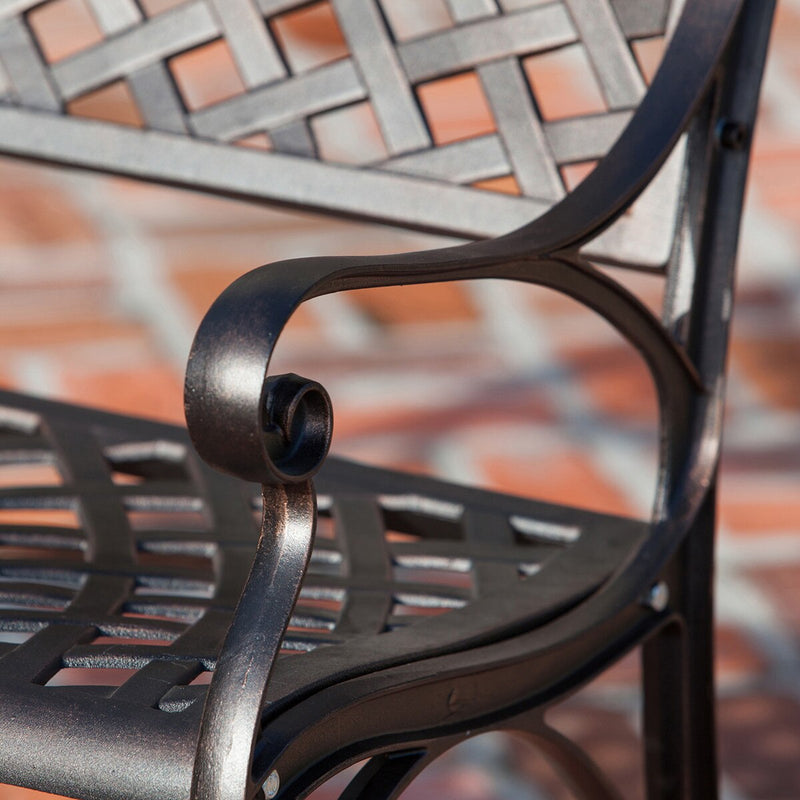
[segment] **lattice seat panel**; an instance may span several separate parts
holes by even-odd
[[[35,691],[75,691],[168,712],[187,712],[204,693],[249,568],[257,541],[260,498],[253,488],[213,472],[196,459],[182,429],[2,393],[0,400],[0,653],[3,679]],[[323,645],[337,645],[354,669],[376,660],[393,662],[477,636],[491,635],[575,602],[600,583],[647,526],[584,512],[567,522],[556,508],[332,460],[319,477],[318,531],[309,569],[283,644],[276,674],[277,688],[324,670],[327,656],[313,657]],[[565,579],[564,569],[573,557],[580,566],[576,577]],[[377,641],[364,657],[365,633]],[[508,597],[514,598],[515,614],[507,616]]]
[[[10,0],[0,5],[0,149],[11,154],[67,163],[238,196],[316,208],[467,236],[494,236],[523,225],[557,202],[611,147],[642,98],[655,67],[669,21],[667,0],[639,3],[622,0],[438,0],[424,3],[393,0],[194,0],[138,3],[134,0]],[[682,157],[679,153],[629,214],[592,244],[591,255],[655,268],[667,262],[676,223]]]

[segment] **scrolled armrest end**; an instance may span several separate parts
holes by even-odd
[[[230,417],[223,426],[219,419],[215,421],[207,403],[194,402],[187,391],[186,408],[190,434],[198,453],[212,466],[242,479],[269,485],[299,483],[310,479],[321,467],[329,451],[333,429],[333,411],[329,395],[320,383],[292,373],[265,377],[259,409],[252,409],[248,416],[255,422],[238,426],[231,425]],[[220,415],[235,415],[236,409],[222,405],[217,408]]]
[[[265,413],[264,438],[267,457],[277,482],[282,483],[302,482],[313,476],[323,464],[331,443],[333,427],[333,412],[329,395],[321,384],[292,373],[270,377],[265,380]]]
[[[272,376],[267,373],[274,346],[289,317],[315,284],[315,274],[305,275],[295,264],[284,262],[251,272],[236,281],[223,292],[208,311],[197,332],[187,367],[184,398],[187,427],[198,454],[211,466],[242,479],[269,485],[299,483],[310,479],[323,464],[332,439],[333,417],[330,397],[318,382],[290,373]]]

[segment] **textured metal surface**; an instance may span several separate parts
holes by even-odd
[[[493,242],[397,257],[285,261],[247,274],[221,295],[200,327],[187,371],[186,404],[190,434],[203,458],[243,479],[264,483],[265,523],[259,539],[253,486],[210,472],[177,429],[6,395],[0,396],[0,455],[7,463],[40,465],[43,472],[0,491],[0,630],[6,638],[0,651],[0,779],[88,798],[249,798],[276,772],[279,797],[300,797],[351,762],[371,758],[342,796],[393,799],[436,754],[471,733],[503,727],[522,730],[568,772],[581,799],[617,796],[587,756],[544,724],[542,712],[644,639],[648,784],[653,795],[712,799],[716,791],[710,637],[713,506],[732,274],[749,139],[722,133],[752,126],[772,4],[736,0],[688,0],[678,22],[679,6],[581,0],[449,3],[449,23],[421,37],[401,37],[367,0],[333,2],[350,56],[293,74],[271,22],[299,4],[276,0],[184,3],[146,20],[134,2],[91,3],[103,34],[96,44],[52,64],[41,57],[27,1],[0,3],[0,54],[12,89],[0,113],[0,148],[15,154],[225,192],[481,235],[530,223]],[[296,376],[268,376],[270,356],[283,325],[304,299],[341,289],[487,277],[532,282],[565,292],[607,319],[642,354],[658,389],[662,439],[658,487],[650,521],[628,520],[487,493],[328,459],[317,477],[318,509],[308,480],[326,456],[331,422],[324,389]],[[547,121],[518,59],[579,43],[602,88],[609,114]],[[473,68],[496,120],[496,131],[465,142],[433,146],[417,85]],[[359,169],[319,161],[312,117],[369,97],[388,157]],[[169,74],[171,59],[224,36],[246,87],[241,96],[188,111]],[[64,117],[61,105],[118,79],[127,80],[151,131]],[[662,320],[585,257],[599,249],[607,261],[664,267],[667,300]],[[649,92],[626,42],[673,26],[675,34]],[[461,186],[485,177],[483,165],[514,174],[527,197],[501,197]],[[603,157],[579,188],[565,194],[559,158],[577,161]],[[259,153],[228,145],[238,137],[267,130],[274,151]],[[647,602],[654,584],[664,585],[664,603]],[[316,515],[316,540],[304,573]]]
[[[428,9],[429,27],[411,35],[405,28],[402,6],[371,0],[337,0],[332,4],[346,53],[312,66],[293,67],[294,52],[278,31],[297,11],[325,4],[244,0],[189,0],[150,17],[134,0],[89,3],[100,36],[87,47],[54,61],[47,60],[47,40],[30,11],[44,12],[48,4],[33,0],[0,6],[0,62],[8,77],[8,91],[0,106],[0,148],[5,152],[270,202],[304,206],[470,237],[496,236],[518,227],[543,212],[566,193],[565,168],[601,158],[645,92],[646,80],[632,48],[667,31],[667,0],[648,2],[646,13],[620,0],[556,0],[549,2],[451,2],[446,10]],[[680,182],[680,169],[671,171],[649,190],[650,197],[617,224],[621,231],[591,244],[591,252],[655,269],[666,262],[674,235]],[[493,118],[493,129],[462,141],[450,141],[435,135],[435,108],[422,100],[423,92],[463,73],[476,76]],[[195,108],[175,75],[176,58],[224,40],[243,88],[234,96]],[[328,155],[325,121],[356,103],[374,115],[378,131],[366,158],[352,163]],[[120,81],[128,87],[144,127],[140,129],[80,117],[73,102]],[[563,50],[563,83],[596,98],[589,112],[578,108],[547,116],[534,79],[539,70],[553,72],[552,56]],[[511,175],[520,195],[502,195],[474,184]],[[259,133],[269,136],[270,151],[256,151],[236,144]],[[624,255],[616,247],[620,236],[627,240]],[[569,146],[564,146],[563,129],[569,128]]]
[[[356,674],[494,638],[552,616],[592,591],[646,532],[647,525],[586,512],[569,516],[558,508],[329,460],[319,478],[319,523],[315,545],[285,637],[280,620],[291,612],[311,533],[312,497],[307,486],[266,488],[267,545],[249,575],[258,538],[259,488],[218,475],[198,461],[181,429],[2,393],[0,397],[0,460],[21,466],[21,483],[0,489],[0,690],[2,697],[0,773],[2,780],[90,798],[188,796],[198,734],[201,739],[195,797],[252,792],[247,763],[229,762],[218,738],[233,729],[241,741],[238,758],[249,759],[248,739],[257,724],[274,646],[283,652],[268,687],[268,703],[275,708],[337,674]]]

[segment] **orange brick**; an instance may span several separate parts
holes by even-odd
[[[751,168],[752,181],[757,185],[762,202],[770,209],[793,221],[800,221],[800,199],[797,193],[797,187],[800,183],[800,151],[794,142],[788,142],[785,148],[774,147],[768,152],[763,152],[755,159]]]
[[[11,376],[12,374],[12,370],[7,362],[7,358],[0,357],[0,388],[6,389],[12,387],[13,381]]]
[[[717,680],[723,683],[740,680],[761,675],[765,670],[767,666],[763,656],[757,652],[751,643],[733,626],[726,625],[717,627],[715,634],[715,671]]]
[[[67,104],[67,109],[70,114],[91,119],[96,119],[136,127],[143,127],[144,123],[141,114],[130,90],[125,81],[121,80],[80,97]]]
[[[271,18],[271,27],[292,68],[300,71],[310,69],[349,55],[349,50],[330,3],[324,2]]]
[[[785,45],[790,49],[790,53],[795,52],[795,44],[800,34],[800,13],[796,7],[786,2],[777,3],[772,31],[773,37],[772,48],[776,48],[781,45]]]
[[[228,45],[223,38],[214,42],[173,58],[170,62],[170,68],[184,100],[192,111],[243,93],[245,88]]]
[[[774,489],[767,494],[756,489],[752,489],[744,494],[730,490],[723,481],[721,485],[720,510],[721,519],[725,527],[738,534],[754,534],[778,531],[800,531],[800,498],[798,498],[796,487]]]
[[[650,39],[640,40],[632,43],[632,48],[638,63],[648,83],[652,81],[662,60],[665,48],[665,41],[663,37],[655,37]]]
[[[22,787],[7,785],[0,785],[0,800],[60,800],[59,796],[33,790]]]
[[[336,434],[341,437],[379,435],[387,433],[408,431],[408,435],[429,442],[438,436],[479,429],[487,425],[530,423],[536,421],[543,422],[553,419],[550,407],[541,399],[529,395],[506,398],[494,405],[482,407],[471,403],[444,405],[439,408],[423,409],[398,402],[390,405],[378,404],[373,408],[348,409],[345,404],[338,404],[334,395],[335,425]]]
[[[59,60],[102,41],[103,36],[88,8],[81,0],[57,0],[32,10],[28,16],[28,21],[47,60],[51,62]]]
[[[630,688],[639,687],[641,679],[641,655],[640,648],[636,648],[624,656],[617,662],[598,676],[588,685],[592,688],[597,687],[608,688],[613,686],[619,688],[625,687]]]
[[[548,120],[606,111],[606,105],[590,64],[581,46],[572,46],[525,58],[523,65],[529,81],[535,94],[538,108],[544,118]]]
[[[491,486],[500,490],[552,502],[561,503],[608,513],[630,515],[634,511],[623,495],[590,464],[586,458],[573,452],[565,452],[549,458],[524,460],[507,457],[486,458],[480,463]]]
[[[472,184],[473,187],[517,196],[522,194],[520,187],[513,175],[505,176],[476,182]]]
[[[564,356],[584,390],[590,395],[593,406],[603,413],[615,416],[626,426],[634,421],[651,425],[655,436],[658,417],[658,405],[655,387],[649,371],[637,353],[627,346],[565,348]]]
[[[779,338],[763,338],[753,337],[736,339],[732,350],[735,366],[743,372],[749,380],[755,384],[762,397],[779,407],[788,410],[796,411],[800,389],[800,371],[798,367],[798,356],[800,352],[800,338],[796,335],[789,335]]]
[[[134,369],[126,369],[121,365],[119,370],[99,372],[71,373],[63,377],[65,399],[73,402],[89,404],[120,413],[151,417],[183,424],[183,395],[182,378],[168,365],[156,365]]]
[[[794,563],[785,565],[759,568],[751,571],[750,576],[764,593],[769,597],[777,615],[796,635],[800,635],[800,567]]]
[[[0,194],[0,244],[20,244],[53,243],[59,241],[71,241],[92,239],[95,234],[90,224],[67,200],[56,186],[18,186],[5,186]]]
[[[58,320],[50,323],[46,320],[36,323],[0,326],[0,347],[17,348],[39,348],[93,340],[113,342],[122,338],[144,338],[148,335],[141,325],[130,322],[104,319],[92,320]]]
[[[496,129],[494,119],[483,91],[478,77],[473,71],[427,83],[418,87],[417,93],[435,142],[440,144],[491,133]]]

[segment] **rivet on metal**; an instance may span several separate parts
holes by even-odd
[[[669,602],[670,593],[667,585],[664,581],[659,581],[651,587],[646,596],[645,601],[645,605],[649,606],[653,611],[660,612],[665,610]]]
[[[275,798],[278,793],[280,786],[280,778],[277,770],[273,770],[268,776],[264,785],[264,789],[265,795],[268,800]]]
[[[748,138],[748,129],[746,125],[740,122],[724,119],[718,123],[717,130],[717,137],[720,144],[723,148],[734,150],[741,150],[746,146]]]

